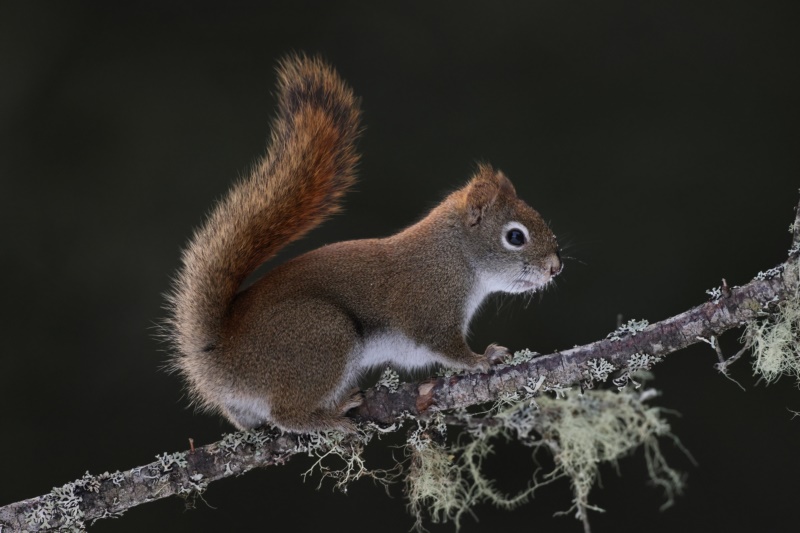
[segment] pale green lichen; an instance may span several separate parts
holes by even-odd
[[[757,275],[756,275],[754,279],[759,281],[768,280],[780,275],[784,269],[784,265],[780,265],[769,269],[765,271],[759,271]]]
[[[649,325],[649,322],[645,319],[639,320],[631,319],[626,323],[621,325],[615,330],[607,335],[607,339],[614,341],[618,341],[627,336],[635,336]]]
[[[643,403],[656,395],[652,390],[636,393],[629,391],[619,393],[607,390],[585,391],[581,394],[570,394],[561,388],[559,398],[540,396],[531,402],[533,393],[523,389],[518,396],[519,402],[499,401],[486,418],[470,418],[466,429],[454,443],[445,444],[441,430],[421,421],[409,440],[410,466],[406,482],[409,510],[416,518],[415,528],[422,531],[425,514],[434,523],[450,521],[458,526],[464,514],[472,514],[475,504],[489,503],[502,508],[511,508],[529,501],[537,488],[561,478],[570,479],[574,495],[572,509],[585,522],[587,509],[596,509],[588,500],[590,489],[596,482],[599,465],[605,462],[613,464],[642,446],[651,481],[665,491],[668,506],[683,487],[682,476],[667,465],[660,451],[658,438],[672,436],[662,410]],[[483,472],[484,459],[492,453],[497,440],[515,441],[531,448],[534,455],[544,449],[552,452],[556,469],[546,474],[532,472],[529,486],[514,494],[505,494]]]
[[[628,358],[627,365],[627,370],[631,373],[642,370],[650,370],[652,366],[662,361],[662,357],[652,355],[645,353],[638,352],[633,354]]]
[[[513,366],[529,362],[542,354],[532,351],[528,349],[523,349],[504,357],[501,364]],[[436,377],[443,377],[447,378],[458,375],[463,375],[471,373],[473,371],[462,369],[456,369],[444,367],[439,367],[434,374]]]
[[[424,531],[423,525],[426,516],[432,523],[453,522],[458,526],[462,514],[470,511],[474,501],[475,492],[470,479],[466,477],[467,471],[459,462],[453,451],[444,445],[445,434],[441,433],[441,425],[418,420],[416,429],[410,432],[407,449],[410,459],[409,469],[406,478],[406,493],[408,510],[415,518],[414,528],[419,531]]]
[[[704,291],[709,295],[712,302],[716,303],[721,299],[722,295],[722,289],[719,287],[715,287],[715,288]]]
[[[564,398],[572,389],[571,387],[567,387],[556,384],[554,385],[547,385],[542,388],[543,392],[548,393],[553,393],[554,397],[559,398]]]
[[[57,528],[63,531],[85,531],[84,513],[80,506],[83,500],[81,495],[86,492],[99,492],[101,480],[87,472],[82,478],[53,489],[50,493],[42,497],[42,500],[25,514],[25,520],[29,526],[41,529]]]
[[[528,376],[525,386],[524,384],[520,390],[503,392],[495,403],[495,411],[501,406],[510,405],[515,405],[519,403],[527,401],[531,405],[535,405],[535,395],[541,388],[546,379],[544,375],[542,375],[537,379]]]
[[[312,466],[302,474],[304,480],[315,472],[320,473],[320,480],[317,489],[321,487],[325,479],[332,480],[336,489],[346,493],[349,484],[362,478],[367,477],[386,486],[396,481],[402,466],[398,464],[392,469],[372,469],[367,467],[363,454],[364,448],[376,434],[381,433],[370,428],[361,429],[355,434],[346,434],[336,431],[312,433],[303,436],[304,442],[299,450],[305,452],[316,459]]]
[[[106,476],[106,478],[111,480],[111,481],[116,487],[120,487],[123,481],[125,481],[125,475],[119,471],[115,471],[112,475],[106,472],[100,476]]]
[[[613,364],[602,358],[594,358],[587,361],[586,366],[587,366],[586,375],[587,379],[591,381],[605,382],[612,371],[613,373],[617,368]]]
[[[516,365],[530,361],[534,358],[540,355],[538,352],[534,352],[528,349],[524,349],[514,353],[503,360],[503,364],[512,365]]]
[[[643,401],[654,394],[615,393],[606,389],[568,395],[565,399],[557,400],[545,397],[538,400],[543,415],[540,422],[543,441],[548,445],[553,453],[556,464],[555,470],[549,473],[548,477],[568,477],[573,489],[573,507],[579,519],[584,519],[587,509],[597,509],[589,503],[588,495],[597,478],[599,465],[604,462],[613,464],[639,447],[643,447],[651,482],[665,490],[666,507],[673,502],[674,495],[681,492],[683,485],[682,475],[667,465],[660,450],[658,437],[673,437],[660,408],[648,406]]]
[[[380,387],[384,387],[388,389],[390,393],[395,393],[398,389],[400,382],[400,377],[398,373],[390,367],[387,367],[382,374],[377,382],[376,386]]]
[[[631,355],[628,359],[623,372],[619,376],[612,380],[613,384],[621,391],[631,383],[635,389],[639,389],[642,385],[643,379],[649,378],[649,370],[663,359],[659,356],[654,356],[646,353],[638,352]],[[638,375],[642,376],[642,378],[634,377]]]
[[[190,476],[186,482],[181,486],[177,492],[178,496],[184,499],[187,509],[191,509],[195,508],[197,499],[202,499],[202,496],[208,487],[209,482],[205,478],[203,474],[197,473]]]
[[[165,453],[156,456],[162,474],[172,471],[173,467],[178,466],[176,467],[182,468],[187,466],[186,452],[176,452],[171,454]]]
[[[495,487],[495,482],[483,473],[483,461],[494,452],[492,441],[509,429],[503,425],[490,423],[481,423],[481,419],[473,420],[474,424],[452,444],[445,444],[447,427],[440,423],[419,420],[417,429],[411,432],[407,449],[410,456],[410,464],[406,479],[407,510],[415,517],[414,530],[423,531],[426,517],[433,523],[453,522],[459,528],[463,514],[474,515],[474,507],[480,503],[489,503],[504,509],[514,508],[528,501],[532,493],[541,483],[534,484],[517,494],[507,495]]]
[[[754,374],[762,376],[768,384],[775,382],[782,376],[786,375],[792,377],[800,383],[800,297],[796,294],[777,304],[775,311],[764,319],[751,321],[746,326],[743,340],[754,356],[753,367]]]
[[[262,429],[251,429],[247,430],[223,434],[223,438],[220,442],[220,447],[227,456],[229,456],[238,451],[240,447],[251,446],[257,450],[264,447],[268,443],[274,440],[280,432],[275,429],[266,430]]]

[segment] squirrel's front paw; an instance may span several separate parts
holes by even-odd
[[[505,347],[492,343],[486,349],[484,353],[484,358],[488,361],[490,365],[494,365],[502,363],[507,357],[511,356],[511,352]]]
[[[491,366],[502,363],[506,357],[510,355],[510,351],[505,347],[494,344],[490,344],[486,349],[483,355],[479,356],[477,361],[473,366],[473,370],[483,373],[487,372]]]

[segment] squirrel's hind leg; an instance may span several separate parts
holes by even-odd
[[[343,415],[346,411],[358,405],[346,402],[333,408],[321,408],[308,412],[301,413],[299,417],[295,411],[289,412],[279,412],[273,411],[273,422],[282,429],[291,432],[304,433],[322,431],[340,431],[346,433],[354,433],[357,429],[355,421]]]
[[[362,343],[358,327],[341,307],[317,298],[283,305],[272,326],[283,334],[275,336],[270,351],[275,363],[270,369],[269,401],[271,422],[286,431],[299,432],[334,430],[354,432],[356,428],[352,420],[343,415],[364,400],[353,387],[357,377],[357,367],[352,360]]]
[[[295,408],[281,409],[277,406],[273,408],[272,417],[274,423],[286,431],[304,433],[314,431],[339,431],[347,433],[354,433],[357,429],[356,423],[345,415],[348,411],[362,404],[364,400],[363,392],[357,388],[353,388],[344,395],[336,404],[331,407],[318,408],[311,411],[299,411]]]

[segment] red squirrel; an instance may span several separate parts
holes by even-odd
[[[339,242],[322,247],[280,264],[244,290],[239,289],[246,277],[290,242],[300,238],[340,208],[340,199],[354,182],[358,155],[355,144],[360,131],[359,101],[332,68],[319,59],[294,54],[281,61],[278,68],[278,113],[272,124],[269,148],[250,175],[238,182],[214,208],[182,254],[182,263],[169,298],[171,339],[176,350],[170,364],[184,377],[193,402],[202,408],[222,414],[239,429],[271,424],[287,431],[355,430],[355,424],[344,414],[362,400],[356,388],[358,378],[368,370],[387,366],[408,370],[440,364],[450,368],[485,371],[509,353],[505,348],[492,343],[483,354],[472,352],[465,339],[470,321],[489,293],[527,293],[544,287],[563,269],[556,238],[541,216],[517,196],[512,183],[502,172],[482,163],[466,185],[452,193],[417,223],[390,237]]]

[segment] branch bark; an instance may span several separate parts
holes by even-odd
[[[511,366],[501,365],[484,374],[473,374],[441,378],[419,384],[404,384],[395,394],[384,388],[373,388],[366,392],[367,401],[355,411],[356,415],[365,420],[387,423],[405,412],[417,416],[427,413],[476,405],[497,399],[506,393],[512,393],[531,383],[537,383],[544,377],[543,388],[561,388],[573,386],[587,380],[587,363],[594,359],[603,359],[618,369],[626,368],[630,357],[637,353],[662,358],[669,354],[740,326],[758,317],[770,305],[783,300],[799,286],[796,257],[768,271],[774,273],[770,279],[754,280],[744,286],[721,290],[721,297],[649,326],[638,332],[624,336],[620,340],[606,339],[571,349],[537,357],[529,362]]]
[[[567,350],[541,356],[517,365],[499,365],[485,374],[452,375],[418,383],[401,384],[395,392],[383,387],[375,387],[365,392],[365,402],[351,413],[357,420],[397,429],[396,422],[405,415],[419,416],[486,403],[534,384],[541,390],[591,385],[593,377],[591,361],[604,361],[621,373],[630,367],[631,357],[641,353],[659,359],[690,345],[710,339],[759,317],[771,306],[797,294],[800,277],[797,250],[800,246],[800,212],[800,208],[793,229],[792,253],[787,261],[763,273],[744,286],[730,288],[724,283],[712,300],[670,318],[637,330]],[[226,435],[221,441],[188,451],[162,455],[153,463],[113,474],[90,475],[55,489],[49,494],[0,507],[0,533],[11,531],[48,531],[62,529],[82,529],[85,523],[119,515],[131,507],[177,494],[188,496],[199,494],[211,482],[261,467],[282,464],[298,453],[324,453],[325,440],[315,435],[281,434],[274,429]],[[349,437],[339,443],[345,446],[359,446],[357,437]]]

